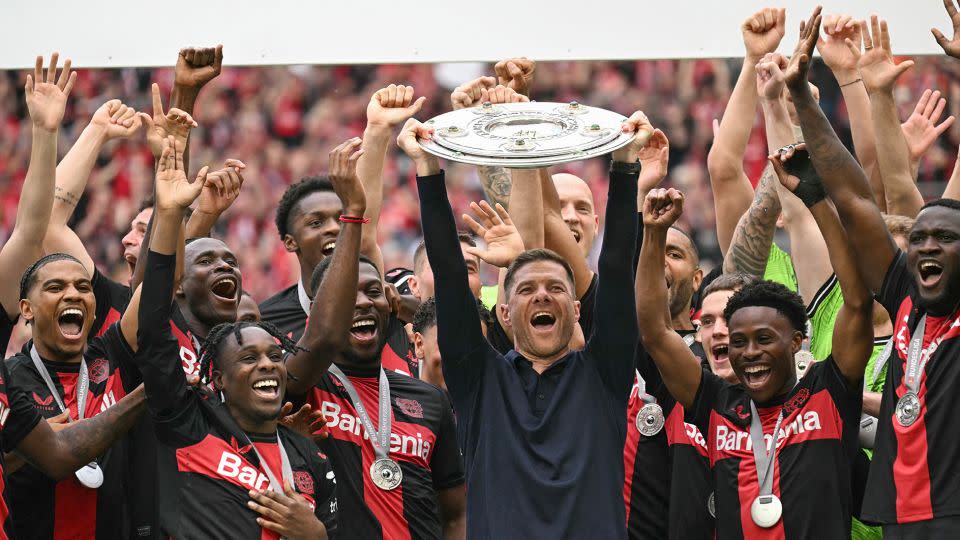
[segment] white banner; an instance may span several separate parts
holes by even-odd
[[[10,0],[4,4],[3,31],[0,35],[0,69],[31,67],[36,55],[59,51],[80,67],[171,66],[180,47],[224,44],[225,65],[417,63],[473,61],[492,61],[511,56],[526,56],[539,60],[639,59],[743,56],[739,24],[755,10],[772,4],[757,0],[669,0],[658,2],[635,0],[512,0],[504,2],[463,2],[452,0],[416,0],[404,2],[377,0],[330,1],[260,0],[169,0],[154,2],[110,0],[50,0],[46,1]],[[846,13],[863,19],[874,12],[889,21],[894,52],[901,55],[942,54],[929,30],[933,26],[952,37],[951,23],[940,0],[837,0],[825,6],[825,13]],[[787,7],[787,33],[780,50],[788,54],[795,44],[800,21],[809,16],[816,2],[809,0],[787,0],[779,4]]]

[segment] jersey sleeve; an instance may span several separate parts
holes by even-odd
[[[810,368],[816,370],[806,376],[814,378],[815,387],[823,387],[829,392],[845,422],[858,423],[862,407],[862,384],[851,384],[840,371],[832,355]]]
[[[95,268],[92,283],[97,306],[95,319],[92,331],[92,335],[99,335],[110,325],[117,322],[128,305],[132,296],[132,291],[127,287],[110,279]]]
[[[907,267],[905,254],[898,250],[887,271],[878,296],[879,301],[891,316],[895,318],[898,312],[903,299],[914,294],[916,284]]]
[[[464,465],[457,441],[456,427],[454,419],[452,406],[442,391],[437,389],[441,399],[441,407],[442,411],[436,440],[437,444],[432,455],[430,465],[432,473],[434,489],[441,490],[464,484]]]
[[[308,454],[309,466],[314,478],[315,491],[314,496],[315,507],[314,511],[315,515],[325,526],[329,539],[337,538],[338,518],[337,481],[329,460],[320,458],[317,451]]]
[[[0,413],[0,425],[2,425],[2,444],[4,452],[12,452],[20,443],[41,421],[41,416],[22,388],[14,384],[5,362],[0,362],[0,378],[5,386],[6,410]],[[3,415],[6,415],[6,421],[3,420]]]
[[[692,423],[705,435],[709,433],[709,424],[712,413],[715,409],[723,392],[730,385],[708,370],[704,370],[701,377],[700,385],[698,389],[692,406],[685,411],[685,421]]]
[[[835,275],[831,275],[829,279],[822,285],[807,308],[807,316],[811,324],[810,351],[818,362],[831,355],[834,329],[839,312],[844,303],[841,287]]]
[[[594,331],[595,307],[599,276],[595,273],[587,290],[580,299],[581,304],[580,315],[578,321],[581,327],[585,340],[589,340],[592,336]]]
[[[2,345],[2,351],[6,351],[11,336],[16,323],[16,319],[12,320],[7,316],[6,309],[0,304],[0,345]]]
[[[777,282],[785,286],[793,292],[797,292],[798,288],[798,284],[793,264],[790,255],[773,243],[771,246],[763,278],[765,280]]]
[[[122,334],[119,323],[114,323],[101,335],[90,340],[84,357],[91,358],[106,358],[111,365],[118,367],[125,392],[130,393],[142,382],[142,378],[134,360],[135,354]]]

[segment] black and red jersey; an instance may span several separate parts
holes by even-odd
[[[888,364],[873,455],[863,503],[862,520],[887,524],[913,522],[960,515],[960,500],[957,496],[960,483],[960,448],[954,430],[960,414],[960,403],[956,398],[956,389],[960,379],[960,339],[960,310],[943,317],[927,315],[922,346],[924,351],[935,343],[925,366],[918,393],[921,406],[919,419],[907,428],[897,422],[894,412],[897,400],[905,394],[904,375],[909,344],[913,333],[924,313],[913,277],[908,269],[905,255],[900,251],[888,270],[879,297],[894,323],[893,352]]]
[[[749,398],[741,385],[732,385],[705,370],[692,409],[687,411],[688,418],[704,432],[714,479],[717,539],[749,538],[753,539],[778,538],[849,538],[851,525],[851,467],[859,449],[858,435],[862,398],[862,385],[847,383],[832,357],[813,364],[790,392],[768,403],[756,404],[768,447],[781,409],[785,414],[776,441],[777,449],[773,472],[773,494],[780,498],[783,508],[782,519],[771,528],[764,529],[754,523],[750,514],[751,505],[760,492],[750,434],[751,410]]]
[[[117,441],[98,461],[104,474],[104,484],[98,489],[85,488],[74,476],[56,482],[36,468],[27,463],[7,477],[7,494],[11,512],[12,532],[18,538],[120,538],[126,534],[124,487],[126,480],[127,440]],[[112,324],[101,336],[90,339],[84,355],[89,377],[89,385],[83,416],[88,419],[114,405],[140,384],[140,373],[133,361],[134,354],[117,324]],[[30,356],[21,352],[5,360],[12,383],[23,390],[43,417],[50,418],[61,413],[54,397],[35,366]],[[42,360],[53,382],[74,420],[79,418],[77,410],[77,386],[80,364]],[[27,351],[33,344],[27,343]]]
[[[644,378],[646,393],[653,397],[662,408],[665,419],[664,427],[653,437],[642,436],[636,425],[636,418],[645,403],[640,394],[639,379],[635,379],[628,403],[627,420],[627,437],[624,449],[624,502],[626,507],[628,536],[631,540],[650,539],[713,539],[714,519],[708,510],[707,501],[712,488],[705,440],[696,425],[684,422],[684,409],[669,393],[654,362],[641,343],[637,351],[637,375]],[[705,358],[701,345],[693,340],[694,332],[680,332],[691,344],[691,350],[698,359]]]
[[[256,522],[258,514],[248,507],[249,491],[267,489],[269,482],[254,447],[261,452],[269,467],[279,477],[281,473],[277,435],[288,455],[296,490],[314,506],[315,514],[326,526],[331,536],[336,534],[336,481],[328,461],[312,441],[282,426],[274,434],[245,434],[230,414],[227,406],[201,389],[190,388],[177,352],[179,345],[169,325],[175,256],[160,255],[151,251],[148,255],[148,267],[144,282],[139,321],[154,330],[140,334],[141,347],[137,358],[142,372],[150,415],[154,422],[158,442],[160,527],[165,538],[279,538],[276,534],[263,530]]]
[[[353,538],[371,540],[440,539],[442,535],[436,492],[464,484],[464,470],[457,442],[452,407],[443,391],[417,379],[386,370],[390,391],[392,418],[389,456],[401,466],[403,476],[402,485],[391,491],[384,491],[374,485],[368,471],[376,456],[348,395],[336,377],[329,373],[308,393],[307,400],[315,410],[322,411],[331,436],[320,445],[331,458],[339,482],[340,526]],[[362,371],[341,367],[352,383],[376,427],[378,423],[379,369]]]
[[[95,320],[91,332],[92,336],[101,336],[113,324],[119,321],[130,302],[132,297],[132,292],[129,286],[118,283],[101,273],[99,269],[95,269],[92,281],[93,290],[96,300],[96,309]]]

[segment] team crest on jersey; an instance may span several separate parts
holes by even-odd
[[[308,472],[302,471],[293,471],[293,477],[297,490],[300,494],[313,495],[314,493],[314,485],[312,476]]]
[[[807,402],[810,396],[810,391],[806,388],[801,388],[792,398],[783,405],[784,413],[785,415],[789,415],[793,411],[801,409],[803,405]]]
[[[750,413],[746,411],[743,405],[736,405],[735,412],[736,416],[741,419],[745,420],[750,418]]]
[[[108,361],[104,358],[99,358],[91,364],[88,370],[90,381],[95,384],[100,384],[107,380],[109,373],[109,366]]]
[[[423,418],[423,411],[422,406],[417,400],[401,398],[395,398],[395,403],[402,412],[408,416],[418,418]]]

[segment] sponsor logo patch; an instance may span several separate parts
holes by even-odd
[[[396,405],[402,412],[408,416],[418,418],[423,418],[423,411],[422,406],[417,400],[396,397],[395,400]]]

